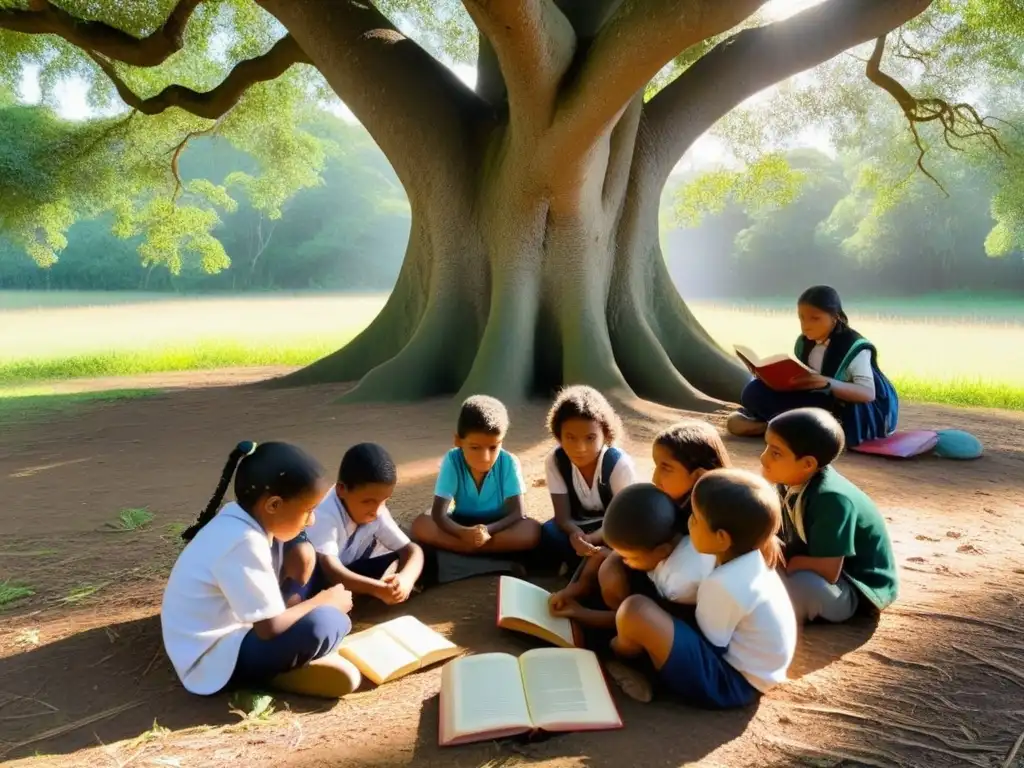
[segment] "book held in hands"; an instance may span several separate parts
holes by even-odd
[[[770,388],[776,391],[792,391],[796,389],[794,382],[804,376],[817,373],[791,354],[779,354],[763,358],[759,357],[747,347],[736,345],[734,349],[737,355],[752,374],[762,381]]]
[[[573,628],[569,618],[552,616],[548,603],[551,593],[531,583],[509,576],[501,576],[498,590],[497,625],[501,628],[526,634],[563,648],[575,648],[577,644],[574,640]]]

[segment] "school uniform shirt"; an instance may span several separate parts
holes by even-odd
[[[870,390],[873,396],[875,392],[874,375],[871,363],[872,354],[870,350],[864,349],[853,357],[848,366],[843,377],[846,382],[857,384]],[[809,353],[807,361],[808,366],[820,374],[829,343],[827,339],[824,343],[816,343]]]
[[[371,556],[378,544],[390,552],[398,552],[410,543],[410,539],[396,524],[386,506],[380,509],[377,518],[360,526],[351,519],[347,510],[337,493],[336,489],[332,488],[317,507],[314,514],[314,523],[306,529],[307,538],[318,553],[336,557],[344,566]]]
[[[882,610],[895,601],[898,593],[898,579],[896,562],[885,520],[875,504],[866,494],[829,465],[817,473],[803,488],[789,488],[783,498],[784,516],[784,535],[787,557],[802,555],[827,558],[843,557],[842,573],[877,609]]]
[[[285,609],[279,582],[281,545],[272,543],[260,525],[236,503],[229,503],[189,542],[176,561],[165,589],[161,611],[162,632],[165,649],[184,687],[192,693],[204,695],[216,693],[228,683],[234,671],[242,641],[254,623],[280,615]]]
[[[501,449],[493,466],[478,489],[469,467],[466,463],[461,449],[456,447],[450,450],[443,459],[435,486],[435,496],[454,501],[454,512],[462,516],[487,518],[501,511],[506,499],[523,494],[525,486],[519,461],[513,454]]]
[[[705,638],[714,646],[726,649],[723,658],[746,678],[761,693],[786,680],[788,668],[794,656],[797,638],[797,624],[790,597],[778,573],[767,566],[760,551],[752,551],[715,568],[698,589],[696,613],[697,624]]]
[[[699,585],[715,570],[716,556],[700,553],[695,549],[689,536],[683,536],[671,554],[657,565],[654,569],[648,572],[649,577],[662,597],[672,602],[686,604],[696,604]]]
[[[602,463],[608,450],[606,445],[599,454],[592,482],[588,484],[577,466],[570,463],[572,475],[572,490],[584,511],[602,513],[578,522],[587,522],[600,517],[604,510],[604,506],[599,489]],[[607,481],[614,496],[624,488],[636,482],[634,462],[628,454],[623,451]],[[559,469],[555,449],[547,457],[545,461],[546,484],[551,495],[568,495],[570,491]]]

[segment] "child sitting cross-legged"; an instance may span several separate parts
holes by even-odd
[[[382,446],[372,443],[362,443],[349,448],[341,461],[336,486],[329,491],[317,508],[314,523],[306,530],[306,536],[317,552],[320,568],[318,572],[328,584],[341,584],[354,594],[370,595],[388,604],[398,604],[408,599],[423,569],[423,552],[396,524],[386,505],[393,493],[397,480],[397,470],[391,457]],[[386,573],[393,564],[398,564],[395,573]]]
[[[523,497],[525,487],[518,458],[501,447],[510,424],[507,410],[501,402],[489,396],[472,396],[463,403],[459,414],[453,448],[444,456],[436,483],[432,512],[417,517],[412,524],[412,536],[418,542],[442,550],[464,554],[489,554],[526,551],[535,548],[540,538],[540,524],[525,516]]]
[[[709,472],[698,480],[691,495],[690,540],[698,552],[715,557],[715,567],[697,589],[696,612],[693,624],[669,613],[648,597],[633,594],[622,603],[616,614],[617,635],[611,642],[611,650],[624,657],[644,656],[657,671],[657,678],[668,691],[696,705],[711,708],[727,708],[747,705],[773,686],[784,681],[795,651],[797,626],[788,594],[775,568],[781,558],[777,537],[781,517],[778,495],[765,480],[745,471],[725,469]],[[628,564],[642,569],[672,549],[677,538],[672,511],[663,504],[652,504],[621,515],[610,509],[605,519],[605,540]],[[628,694],[643,701],[651,697],[650,687],[640,677],[625,681],[612,669],[608,670]]]
[[[799,622],[818,620],[836,623],[850,619],[861,608],[880,612],[897,598],[898,582],[896,562],[885,520],[870,498],[831,466],[844,449],[844,431],[837,418],[823,409],[809,408],[788,411],[769,421],[765,449],[761,458],[763,476],[778,487],[783,499],[783,534],[786,562],[785,579]]]

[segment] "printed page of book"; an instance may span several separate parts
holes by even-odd
[[[450,662],[443,667],[440,697],[439,739],[441,746],[453,745],[500,738],[532,731],[533,727],[523,687],[522,675],[518,660],[509,654],[489,653],[461,657]]]
[[[442,635],[412,616],[402,616],[379,625],[377,629],[385,631],[418,658],[422,668],[456,655],[461,652],[460,648],[452,643]]]
[[[419,669],[420,661],[412,652],[381,628],[377,627],[351,635],[343,641],[338,652],[354,664],[366,677],[378,685]]]
[[[739,345],[734,345],[734,349],[741,358],[744,359],[756,368],[761,368],[787,360],[796,360],[790,354],[777,354],[762,358],[747,347]]]
[[[498,627],[524,633],[561,647],[570,648],[575,647],[571,622],[567,618],[553,616],[548,606],[549,592],[528,582],[508,576],[501,576],[499,584],[498,615]]]
[[[532,650],[522,654],[519,660],[531,717],[536,727],[549,731],[568,731],[613,729],[622,727],[622,722],[609,690],[597,657],[593,652],[582,649],[553,649],[545,648]]]

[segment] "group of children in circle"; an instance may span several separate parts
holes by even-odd
[[[614,444],[621,433],[620,421],[604,396],[589,387],[573,386],[558,394],[547,421],[557,445],[544,464],[555,515],[542,525],[525,515],[525,484],[518,459],[502,447],[510,424],[505,406],[493,398],[475,395],[462,404],[453,447],[442,460],[431,511],[414,519],[409,536],[394,521],[386,506],[397,481],[396,465],[383,447],[368,442],[345,452],[334,487],[327,487],[319,464],[299,447],[284,443],[240,443],[231,454],[210,504],[183,536],[188,541],[169,577],[160,614],[165,648],[186,689],[210,695],[229,687],[266,685],[313,695],[342,695],[358,684],[358,674],[335,650],[351,628],[352,595],[369,595],[391,605],[405,602],[423,580],[425,555],[512,556],[574,574],[570,584],[550,597],[551,613],[572,618],[579,643],[609,657],[609,674],[635,699],[650,700],[653,683],[692,703],[714,708],[742,706],[785,679],[795,650],[799,621],[843,622],[859,611],[884,610],[897,596],[896,566],[884,519],[869,498],[831,466],[844,448],[844,432],[835,417],[823,409],[796,409],[777,416],[768,424],[760,474],[734,468],[718,431],[705,421],[686,420],[658,434],[652,446],[653,482],[637,482],[633,460]],[[235,501],[220,507],[233,477]]]

